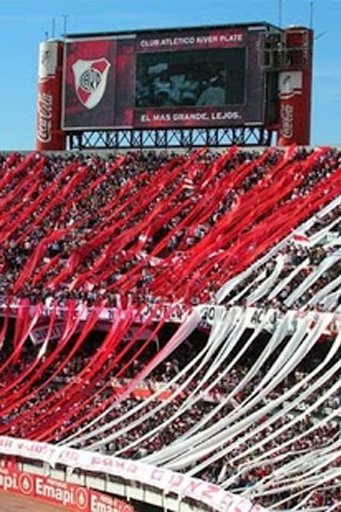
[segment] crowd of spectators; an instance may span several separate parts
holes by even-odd
[[[0,263],[0,292],[2,300],[28,298],[32,301],[64,301],[71,298],[91,305],[104,299],[108,306],[179,301],[194,305],[204,301],[215,303],[215,291],[240,269],[240,242],[251,238],[246,254],[249,264],[280,240],[280,235],[258,250],[257,228],[264,219],[265,212],[258,210],[263,192],[269,190],[270,198],[274,173],[294,167],[292,184],[266,212],[267,216],[278,213],[300,197],[303,201],[316,188],[332,178],[337,178],[341,157],[336,149],[319,154],[299,149],[289,159],[282,151],[272,149],[261,153],[246,151],[231,151],[223,155],[208,151],[179,155],[163,152],[130,153],[110,156],[105,160],[94,154],[84,157],[72,154],[68,156],[14,155],[1,158],[0,177],[3,186],[0,193],[0,220],[2,229]],[[255,197],[256,201],[250,211],[246,203]],[[283,237],[297,226],[288,224]],[[323,194],[334,190],[330,182]],[[334,276],[338,271],[337,265],[330,272]],[[200,252],[206,255],[204,260],[197,257]],[[324,284],[325,276],[314,287]],[[302,307],[302,298],[294,307]],[[280,304],[284,289],[277,299]],[[250,216],[249,223],[241,220]]]
[[[2,303],[19,304],[23,298],[34,304],[67,304],[70,299],[90,306],[120,307],[179,302],[191,306],[206,302],[217,305],[217,292],[226,281],[246,270],[250,270],[218,303],[263,309],[274,308],[285,314],[289,309],[340,312],[338,241],[340,237],[339,204],[322,215],[323,207],[338,196],[341,156],[339,150],[270,149],[262,153],[232,149],[222,155],[208,150],[182,154],[149,151],[102,157],[98,155],[0,155],[0,295]],[[197,427],[200,433],[233,417],[233,412],[245,403],[271,369],[271,363],[263,364],[251,378],[247,378],[257,356],[253,351],[225,371],[228,361],[223,361],[208,379],[212,359],[185,372],[186,365],[197,355],[203,342],[190,337],[139,384],[153,397],[143,404],[135,392],[121,402],[117,387],[124,390],[155,354],[157,343],[140,354],[138,342],[128,353],[123,351],[129,340],[124,336],[111,355],[105,356],[102,339],[93,333],[78,348],[76,334],[65,347],[51,342],[42,355],[27,342],[14,358],[11,343],[3,342],[0,391],[0,433],[19,437],[61,442],[80,435],[82,427],[94,436],[75,444],[84,449],[94,443],[105,453],[138,459],[158,453]],[[182,470],[245,494],[266,506],[283,503],[283,508],[303,507],[324,510],[341,501],[339,475],[308,492],[305,483],[288,485],[279,478],[275,487],[269,476],[280,474],[283,463],[291,464],[310,453],[326,449],[340,438],[340,369],[310,394],[308,389],[319,378],[318,374],[281,405],[279,399],[305,379],[326,355],[322,348],[313,359],[311,352],[254,406],[225,428],[265,408],[258,432],[250,424],[239,435],[228,435],[218,448],[198,456],[197,462],[183,465]],[[305,241],[295,239],[296,228],[314,215],[316,220],[304,231]],[[305,399],[287,413],[285,406],[305,391]],[[311,407],[332,385],[337,389],[316,407]],[[328,464],[328,471],[340,467],[340,456]],[[328,364],[329,369],[340,357],[340,348]],[[278,216],[284,224],[272,230]],[[296,474],[305,475],[304,463]],[[277,404],[270,412],[266,407],[273,402]],[[158,390],[169,390],[165,399]],[[233,392],[245,378],[245,385]],[[269,451],[271,460],[263,458]]]
[[[326,300],[327,292],[318,301],[313,300],[319,292],[335,281],[335,287],[330,289],[329,293],[338,291],[338,278],[341,272],[340,260],[336,258],[318,277],[311,282],[297,298],[289,303],[286,302],[293,292],[318,270],[321,263],[330,256],[338,255],[338,247],[327,243],[310,246],[293,241],[289,241],[275,254],[262,265],[258,267],[229,292],[222,302],[226,305],[240,304],[260,308],[273,308],[285,313],[290,309],[322,311],[339,311],[341,303],[341,293],[332,300]],[[276,267],[279,263],[283,263],[281,270],[268,287],[259,294],[255,293],[270,276],[274,274]],[[337,227],[339,231],[335,230],[331,231],[339,237],[341,225]],[[337,218],[339,214],[333,211],[333,218]],[[277,288],[277,293],[271,293]]]
[[[89,444],[97,443],[102,453],[138,459],[154,454],[177,441],[192,428],[204,422],[198,431],[203,432],[231,415],[239,405],[245,403],[268,372],[281,351],[280,346],[270,359],[231,399],[225,400],[248,375],[258,356],[251,348],[226,374],[225,369],[231,360],[224,360],[211,377],[205,378],[214,360],[209,360],[196,372],[199,362],[188,371],[184,371],[190,360],[196,356],[205,344],[205,336],[197,332],[178,347],[176,351],[156,368],[138,387],[148,389],[154,396],[141,407],[142,401],[135,392],[106,411],[115,398],[117,384],[123,388],[146,365],[157,349],[153,343],[142,357],[132,359],[124,378],[116,378],[121,365],[111,364],[112,358],[106,359],[97,372],[92,374],[91,368],[101,351],[102,341],[92,335],[63,367],[62,363],[68,349],[53,360],[40,379],[30,385],[31,396],[1,416],[1,432],[18,437],[40,439],[45,428],[50,432],[48,441],[63,442],[94,420],[94,424],[85,431],[94,433],[90,440],[76,442],[77,447],[88,448]],[[195,476],[226,486],[234,492],[250,492],[252,498],[266,506],[285,500],[292,507],[309,494],[303,486],[297,498],[293,498],[288,490],[281,490],[268,494],[257,486],[259,480],[281,470],[284,454],[286,465],[309,453],[329,446],[340,438],[340,387],[307,415],[306,410],[329,389],[340,381],[340,369],[330,379],[305,397],[299,404],[285,413],[285,406],[300,395],[295,395],[263,415],[257,425],[265,425],[255,433],[253,424],[249,425],[236,435],[227,435],[225,441],[209,455],[217,459],[205,462],[207,456],[199,456],[195,464],[185,465],[182,470],[194,472]],[[266,394],[260,403],[232,422],[232,426],[272,401],[277,400],[309,375],[323,361],[331,341],[313,347],[299,365]],[[4,375],[1,393],[34,362],[36,353],[27,345],[19,362]],[[340,481],[336,478],[329,481],[325,490],[320,489],[309,498],[309,504],[317,500],[322,505],[334,504],[339,498],[336,484]],[[12,389],[9,402],[2,398],[1,409],[6,408],[20,392],[21,384]],[[161,393],[173,379],[181,374],[180,378],[169,389],[171,393],[164,399]],[[300,388],[300,393],[309,390],[319,375]],[[328,368],[340,359],[340,348],[330,362]],[[327,467],[339,467],[340,459]],[[191,400],[187,407],[182,407],[190,395]],[[258,341],[265,346],[267,341],[266,337]],[[45,359],[52,355],[52,347]],[[167,341],[160,339],[161,347]],[[334,492],[328,487],[335,485]],[[102,434],[96,431],[103,427]],[[327,419],[334,414],[334,420]]]

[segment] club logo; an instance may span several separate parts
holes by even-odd
[[[105,57],[97,60],[84,60],[80,59],[73,64],[72,68],[74,77],[76,93],[79,100],[87,109],[91,110],[99,104],[105,92],[107,83],[108,73],[111,65]]]

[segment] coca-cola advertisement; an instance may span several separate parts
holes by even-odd
[[[62,83],[62,43],[57,41],[47,41],[40,44],[39,53],[38,87],[37,110],[36,144],[37,150],[61,149],[65,149],[65,135],[61,128],[61,107],[62,103],[61,99]]]
[[[288,62],[286,68],[279,73],[279,123],[278,144],[282,146],[286,146],[291,144],[308,145],[310,141],[311,105],[312,71],[312,46],[313,34],[311,30],[307,29],[302,29],[293,27],[286,30],[287,58]]]
[[[280,101],[279,124],[279,145],[284,146],[294,144],[292,143],[303,145],[309,144],[310,136],[310,107],[308,110],[307,99],[309,96],[308,90],[310,86],[307,85],[307,77],[304,71],[286,71],[279,74],[279,97]]]

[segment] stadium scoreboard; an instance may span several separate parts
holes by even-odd
[[[278,91],[280,70],[270,62],[275,53],[271,50],[272,57],[268,57],[268,49],[265,43],[270,33],[277,45],[283,44],[281,30],[266,23],[132,31],[110,33],[67,35],[64,41],[49,41],[42,43],[38,91],[38,136],[44,140],[59,130],[60,140],[67,134],[94,130],[107,130],[134,129],[139,130],[184,128],[195,129],[215,127],[272,126],[278,122],[279,110]],[[48,92],[46,85],[48,79],[55,81]],[[52,60],[55,64],[53,73],[51,65]],[[51,57],[48,52],[57,54]]]
[[[66,53],[64,75],[63,125],[65,129],[83,128],[151,127],[198,126],[224,124],[242,124],[246,122],[264,122],[264,92],[262,74],[257,52],[260,28],[251,31],[244,27],[235,28],[189,29],[114,35],[108,38],[72,40],[65,45]]]

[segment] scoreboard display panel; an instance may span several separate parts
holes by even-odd
[[[265,91],[264,78],[259,51],[260,40],[267,27],[260,25],[239,25],[234,26],[173,29],[130,32],[104,35],[69,36],[65,45],[63,80],[63,130],[132,128],[143,129],[187,127],[195,128],[215,126],[238,126],[250,124],[262,124],[264,120]]]
[[[174,106],[207,106],[236,105],[244,103],[245,85],[245,48],[239,49],[171,52],[138,54],[136,61],[135,108],[154,108]]]

